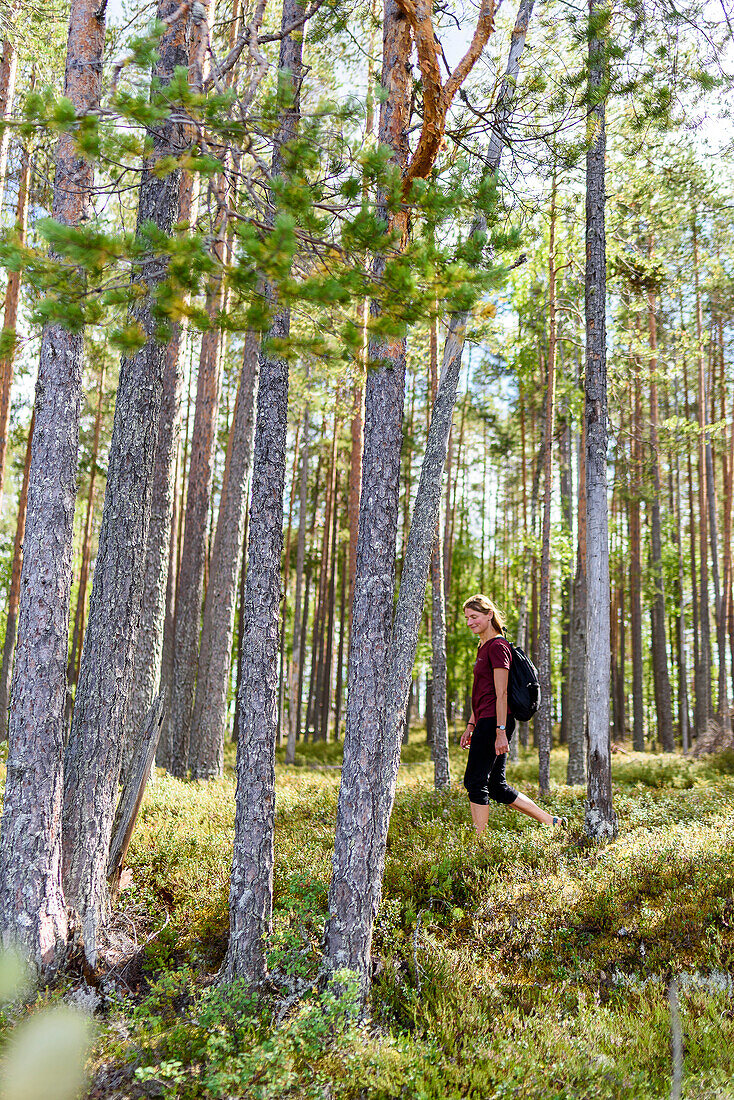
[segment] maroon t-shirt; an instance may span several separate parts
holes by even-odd
[[[474,669],[474,677],[472,693],[472,707],[476,722],[481,718],[496,718],[496,692],[494,680],[494,668],[504,668],[509,670],[512,659],[509,645],[502,636],[497,636],[480,645]],[[508,704],[508,715],[511,713]]]

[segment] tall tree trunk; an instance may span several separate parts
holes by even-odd
[[[278,746],[282,745],[284,738],[284,726],[286,721],[285,698],[287,672],[286,665],[286,647],[285,642],[286,634],[290,570],[293,516],[298,469],[301,422],[299,421],[296,428],[293,452],[293,460],[289,498],[289,508],[286,543],[284,557],[284,572],[282,588],[283,596],[281,615],[281,628],[279,648],[279,690],[278,713]]]
[[[25,459],[23,480],[19,499],[14,549],[2,661],[2,667],[0,671],[0,742],[5,741],[8,735],[8,713],[11,676],[17,633],[17,624],[23,554],[23,542],[25,529],[32,444],[35,417],[33,413],[29,429]]]
[[[237,581],[243,537],[246,503],[246,489],[252,464],[254,413],[259,361],[258,339],[255,333],[247,332],[240,378],[230,434],[208,585],[206,595],[198,667],[190,749],[191,776],[195,779],[211,778],[222,774],[227,697],[233,636]]]
[[[130,314],[148,338],[138,353],[121,361],[98,551],[72,725],[64,765],[63,861],[67,902],[77,915],[87,963],[96,965],[98,935],[109,907],[106,873],[121,761],[122,741],[143,589],[143,584],[166,346],[157,339],[156,291],[166,277],[166,268],[153,253],[143,261],[136,282],[143,292]],[[169,118],[153,131],[153,156],[142,173],[138,214],[139,233],[151,221],[165,235],[171,235],[179,214],[180,169],[159,176],[154,166],[163,157],[177,154],[183,143],[182,124]],[[172,79],[176,67],[186,63],[187,18],[182,15],[167,26],[161,41],[155,75],[163,87]],[[161,20],[180,10],[177,0],[162,0],[158,14]]]
[[[264,938],[270,928],[272,913],[273,837],[275,805],[274,760],[278,721],[277,710],[279,618],[283,532],[283,498],[286,462],[288,394],[288,362],[274,352],[273,343],[289,339],[291,311],[278,305],[275,288],[265,287],[274,312],[268,337],[261,350],[251,498],[248,564],[244,596],[244,624],[240,696],[248,703],[239,710],[235,835],[230,894],[230,941],[222,974],[255,983],[263,979],[266,969]],[[295,138],[299,126],[304,7],[295,0],[283,0],[279,67],[283,84],[289,88],[290,102],[284,107],[274,145],[272,174],[275,178],[283,173],[283,146]],[[273,221],[276,212],[272,206],[268,214]]]
[[[440,517],[436,529],[430,567],[431,581],[431,740],[435,788],[439,790],[450,787],[448,718],[446,704],[447,680],[446,628],[443,575],[443,552]],[[431,323],[430,338],[430,377],[431,405],[435,405],[438,388],[438,370],[437,321],[434,317]]]
[[[702,310],[699,280],[698,230],[696,216],[694,211],[692,222],[697,349],[698,407],[698,425],[699,429],[698,452],[699,553],[700,582],[699,589],[699,653],[695,673],[696,691],[694,724],[697,737],[706,731],[711,714],[711,653],[709,599],[707,491],[706,464],[706,435],[707,417],[702,322]]]
[[[82,554],[72,644],[67,670],[67,692],[65,725],[67,732],[70,728],[73,706],[72,688],[77,684],[84,629],[87,591],[91,559],[92,529],[94,510],[97,468],[102,419],[103,392],[105,376],[105,366],[102,362],[98,383],[98,396],[93,438],[87,506],[82,545]]]
[[[151,515],[148,529],[143,598],[133,677],[134,692],[130,701],[124,741],[125,761],[131,760],[135,743],[160,686],[164,691],[164,719],[156,755],[158,763],[171,771],[175,754],[172,743],[171,705],[175,638],[175,605],[178,556],[171,553],[171,539],[176,549],[174,514],[179,509],[175,470],[179,448],[183,370],[181,361],[185,346],[187,327],[185,319],[176,323],[166,349],[160,422],[157,439]],[[199,184],[187,171],[180,176],[179,221],[193,227],[197,219]],[[205,24],[204,20],[189,47],[189,60],[193,61]],[[166,652],[166,672],[163,676],[164,648]]]
[[[366,392],[363,485],[352,635],[350,645],[347,721],[325,944],[329,967],[354,969],[366,984],[369,975],[372,930],[380,898],[387,834],[398,768],[402,730],[440,503],[441,486],[468,314],[462,312],[451,317],[438,398],[429,431],[394,622],[392,612],[397,524],[405,341],[373,341],[371,360],[391,364],[369,371]],[[396,164],[405,164],[405,138],[410,107],[411,83],[409,66],[410,38],[396,2],[385,0],[383,83],[392,93],[382,106],[380,136],[383,143],[390,144]],[[513,78],[504,81],[495,115],[495,133],[488,157],[490,173],[497,170],[518,69],[515,61]],[[533,0],[523,0],[519,20],[524,19],[523,32],[512,36],[511,59],[521,53]],[[483,235],[487,222],[479,215],[471,232],[475,236]],[[393,226],[399,239],[404,239],[406,227],[401,219]],[[378,277],[385,258],[376,257],[376,273]]]
[[[657,329],[655,309],[655,291],[650,289],[647,298],[648,309],[647,313],[650,354],[650,434],[653,492],[650,508],[651,556],[653,591],[652,616],[652,653],[658,736],[664,751],[671,752],[675,749],[672,714],[671,689],[668,668],[665,625],[666,621],[664,578],[663,573],[660,500],[662,492],[658,432],[657,347]]]
[[[55,322],[43,330],[37,388],[18,621],[19,625],[9,725],[9,749],[0,841],[0,924],[3,943],[13,941],[41,967],[51,969],[61,960],[68,930],[61,871],[61,827],[64,727],[74,506],[75,502],[84,333],[71,333]],[[98,110],[100,99],[106,9],[95,0],[75,0],[71,7],[64,91],[79,114]],[[77,226],[91,215],[92,165],[77,155],[72,131],[61,135],[57,147],[52,215],[66,226]]]
[[[587,719],[586,706],[587,694],[586,671],[587,617],[586,551],[587,541],[586,506],[586,423],[583,417],[578,441],[577,482],[578,503],[577,510],[577,556],[576,569],[572,590],[572,607],[569,648],[569,678],[571,687],[570,719],[568,745],[567,785],[580,785],[586,781],[586,741]]]
[[[320,736],[323,741],[329,741],[329,726],[331,710],[331,689],[332,679],[333,645],[337,571],[338,524],[338,500],[339,480],[337,471],[334,492],[334,499],[332,507],[332,524],[329,577],[325,656],[324,655],[320,712]]]
[[[299,525],[296,558],[296,585],[294,605],[294,619],[292,652],[289,664],[289,726],[285,762],[293,765],[295,755],[299,700],[299,673],[301,662],[301,650],[303,643],[303,634],[301,628],[302,606],[302,597],[306,544],[306,529],[308,498],[309,435],[309,406],[307,402],[303,416],[299,502]],[[349,493],[350,539],[349,560],[351,564],[351,530],[352,484],[351,475],[354,467],[350,466],[350,480]],[[354,447],[354,436],[351,443]]]
[[[14,104],[17,69],[17,52],[13,42],[8,38],[3,40],[2,49],[2,57],[0,61],[0,118],[8,118],[12,113]],[[9,129],[3,128],[0,134],[0,206],[2,203],[3,193],[6,180],[7,162],[7,153],[10,133]],[[9,15],[11,20],[17,17],[17,4],[11,4]]]
[[[633,747],[635,751],[645,751],[642,628],[641,525],[640,516],[641,472],[641,438],[642,428],[641,381],[639,358],[635,356],[635,373],[633,422],[634,426],[631,452],[632,482],[629,505],[630,577],[630,612],[632,668],[633,716]]]
[[[223,280],[218,276],[209,292],[207,306],[211,327],[202,336],[186,503],[186,514],[177,595],[173,690],[171,702],[171,721],[174,744],[173,775],[184,777],[189,766],[191,727],[195,697],[197,660],[207,555],[207,523],[210,511],[216,443],[221,371],[220,334],[215,321],[223,303]],[[220,220],[212,251],[217,265],[222,261],[225,246],[224,231]]]
[[[555,414],[556,329],[556,268],[555,245],[556,219],[556,173],[554,168],[551,195],[548,268],[549,278],[548,303],[549,321],[544,454],[544,502],[541,549],[540,615],[538,666],[541,697],[541,704],[535,720],[539,763],[539,786],[541,794],[550,793],[550,755],[552,747],[552,732],[553,710],[551,671],[551,575],[550,558],[554,428]]]
[[[4,307],[3,338],[13,341],[0,360],[0,498],[3,490],[7,457],[10,403],[14,369],[16,332],[22,274],[21,270],[9,270]],[[16,213],[16,228],[19,244],[24,246],[27,232],[28,197],[30,170],[30,152],[24,149],[21,154]],[[0,175],[0,196],[2,185],[2,175]],[[0,137],[0,160],[2,146]]]
[[[678,667],[678,692],[679,724],[683,753],[689,752],[690,731],[688,677],[686,649],[686,626],[683,599],[685,590],[684,571],[679,455],[676,450],[675,455],[674,484],[675,488],[675,533],[678,569],[677,574],[677,612],[674,617],[677,633],[677,645],[679,654]],[[675,415],[679,415],[678,393],[674,386],[675,394]],[[727,500],[732,489],[730,484],[727,491]]]
[[[382,834],[386,793],[375,781],[382,768],[388,660],[393,608],[406,350],[405,338],[379,340],[371,337],[369,352],[371,367],[366,378],[362,487],[348,667],[348,689],[345,739],[326,939],[327,959],[334,970],[346,967],[358,972],[366,983],[373,924],[379,903],[383,857]],[[409,62],[411,43],[409,24],[396,0],[384,0],[382,86],[390,91],[380,110],[379,141],[390,146],[393,163],[403,172],[408,162],[407,131],[410,119],[412,78]],[[397,248],[405,247],[407,214],[389,214],[383,194],[378,196],[378,210],[395,234]],[[377,254],[372,268],[378,281],[387,258]],[[378,318],[382,308],[377,300],[371,304],[371,315]]]
[[[569,662],[572,584],[571,573],[564,569],[561,593],[562,622],[561,635],[561,666],[562,688],[560,744],[567,744],[571,717],[570,703],[571,693]],[[561,511],[564,528],[568,538],[572,540],[573,526],[573,505],[571,455],[571,410],[567,405],[564,415],[564,421],[560,437],[559,450]]]
[[[585,416],[586,420],[587,592],[587,647],[586,668],[587,690],[588,766],[587,801],[585,811],[585,830],[593,838],[612,837],[616,832],[616,818],[612,803],[610,730],[609,713],[610,682],[609,563],[607,496],[607,393],[605,308],[606,288],[605,193],[605,105],[601,91],[605,77],[605,9],[595,0],[590,0],[589,85],[592,101],[599,99],[591,112],[592,136],[586,162],[586,264],[585,287],[586,333]]]

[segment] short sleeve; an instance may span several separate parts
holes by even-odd
[[[509,669],[511,665],[511,654],[510,649],[506,641],[500,638],[495,638],[488,647],[488,660],[492,668],[502,668]]]

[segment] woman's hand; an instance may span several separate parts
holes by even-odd
[[[467,724],[466,728],[460,739],[460,748],[466,748],[469,746],[474,728],[474,726],[470,724]]]
[[[502,730],[498,730],[496,734],[495,745],[495,749],[496,755],[501,755],[507,753],[509,748],[508,740],[506,735],[506,731]]]

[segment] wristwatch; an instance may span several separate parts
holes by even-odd
[[[505,731],[506,730],[506,726],[504,725],[498,725],[496,728],[499,730]]]

